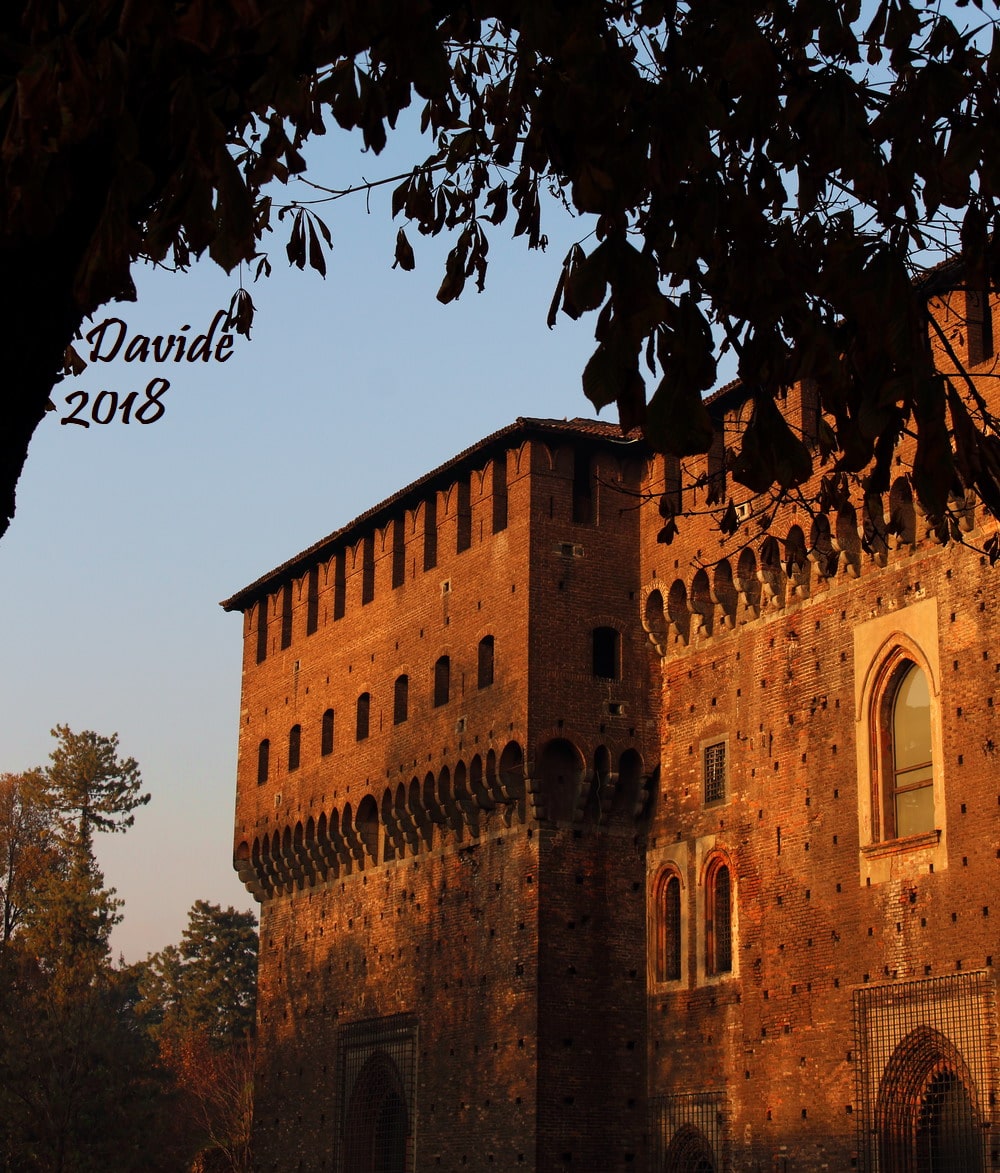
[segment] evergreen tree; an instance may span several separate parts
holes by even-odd
[[[162,1062],[174,1073],[180,1095],[175,1125],[198,1154],[193,1169],[243,1173],[251,1167],[249,1147],[253,1105],[253,1065],[258,941],[255,915],[200,900],[193,905],[179,946],[170,945],[136,968],[142,1000],[138,1008],[152,1036],[158,1041]]]
[[[37,887],[47,872],[57,865],[58,857],[51,831],[50,813],[38,801],[40,770],[0,774],[0,946],[7,945],[24,919]]]
[[[5,948],[0,953],[0,1169],[52,1173],[122,1173],[183,1168],[178,1152],[168,1141],[170,1080],[136,1014],[137,987],[134,972],[109,965],[110,930],[121,918],[121,903],[107,887],[93,854],[93,831],[122,831],[132,824],[134,808],[147,802],[135,760],[117,758],[117,738],[59,728],[53,731],[59,741],[48,769],[31,772],[0,786],[0,847],[7,844],[4,898],[12,910]],[[29,830],[37,835],[43,863],[30,869],[25,865],[32,857],[24,842]]]
[[[134,809],[150,802],[150,795],[141,793],[141,774],[135,758],[120,759],[117,755],[119,744],[118,735],[103,736],[90,731],[75,733],[65,724],[51,730],[59,743],[50,755],[51,764],[44,772],[42,780],[42,801],[52,812],[68,847],[81,853],[92,854],[93,832],[122,833],[134,824]]]
[[[197,900],[190,910],[179,947],[172,945],[149,957],[142,967],[139,983],[143,999],[140,1009],[147,1015],[152,1030],[160,1036],[199,1031],[220,1048],[254,1033],[258,942],[255,914]]]

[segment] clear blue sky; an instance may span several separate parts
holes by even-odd
[[[561,214],[550,220],[550,250],[532,254],[504,228],[493,232],[488,287],[481,296],[472,287],[451,307],[435,302],[444,249],[413,234],[417,271],[391,271],[396,228],[389,215],[389,186],[367,204],[363,195],[340,200],[327,211],[335,242],[328,278],[287,269],[283,232],[273,240],[274,276],[251,287],[259,311],[251,342],[240,339],[226,364],[101,363],[55,388],[56,413],[50,413],[33,440],[12,527],[0,544],[0,597],[6,618],[0,679],[0,770],[14,771],[47,761],[55,723],[120,735],[122,751],[137,758],[152,799],[125,836],[102,837],[97,850],[108,881],[127,902],[113,947],[131,961],[179,939],[191,903],[200,898],[246,908],[253,902],[230,870],[241,655],[241,617],[223,613],[217,602],[460,450],[520,415],[561,417],[594,414],[580,390],[580,374],[593,345],[593,319],[546,329],[545,316],[563,255],[588,229]],[[134,334],[200,333],[229,299],[237,280],[204,263],[185,276],[138,269],[139,302],[106,307],[94,320],[120,315]],[[153,424],[62,425],[66,395],[81,388],[93,398],[105,387],[122,398],[157,377],[168,378],[164,417]],[[357,154],[343,135],[329,137],[310,175],[340,186],[405,168],[405,151],[385,160]]]

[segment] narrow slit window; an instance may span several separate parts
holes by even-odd
[[[270,744],[268,739],[264,739],[259,744],[258,753],[257,784],[261,785],[267,782],[269,775],[269,756]]]
[[[282,603],[281,648],[286,649],[291,645],[292,639],[293,604],[293,587],[292,583],[286,583],[282,590]]]
[[[967,290],[965,296],[967,345],[968,365],[973,366],[978,365],[994,355],[994,346],[992,316],[988,290]]]
[[[257,637],[256,660],[259,665],[266,659],[268,647],[268,597],[264,596],[258,603],[257,612]]]
[[[319,600],[319,566],[314,566],[309,570],[307,589],[307,614],[306,635],[314,634],[318,628]]]
[[[300,764],[301,740],[301,726],[297,724],[291,728],[289,733],[288,748],[288,770],[291,772],[298,769]]]
[[[370,706],[371,702],[370,693],[366,692],[358,696],[356,712],[356,740],[361,741],[367,739],[369,735],[370,717]]]
[[[492,531],[496,533],[506,529],[508,521],[507,466],[506,453],[501,453],[494,459],[492,467]]]
[[[398,725],[404,723],[408,718],[408,676],[404,674],[396,678],[394,690],[394,724]]]
[[[672,454],[664,454],[663,459],[664,485],[664,494],[668,508],[676,515],[682,514],[683,506],[683,496],[681,466],[680,458]]]
[[[594,521],[594,493],[591,455],[586,452],[574,451],[573,456],[572,519],[574,523],[589,524]]]
[[[450,694],[450,659],[446,655],[441,657],[436,661],[434,673],[434,706],[438,707],[448,703]]]
[[[460,553],[470,548],[472,531],[471,490],[470,479],[467,477],[460,480],[457,485],[457,528],[456,551]]]
[[[707,491],[706,504],[722,503],[726,496],[726,464],[724,435],[721,427],[713,432],[713,438],[707,456]]]
[[[436,494],[432,493],[425,503],[424,514],[424,539],[423,564],[425,572],[437,566],[437,519]]]
[[[334,604],[333,617],[335,621],[344,617],[346,604],[346,552],[342,550],[336,553],[334,571]]]
[[[482,638],[478,646],[478,663],[477,686],[481,689],[491,686],[494,680],[494,638],[491,634]]]
[[[323,714],[321,730],[321,754],[326,757],[333,752],[334,744],[335,715],[333,709],[327,709]]]
[[[375,539],[373,534],[369,534],[362,541],[362,605],[368,604],[374,599],[375,587],[375,570],[374,547]]]
[[[397,518],[393,520],[392,533],[392,588],[396,589],[404,584],[405,578],[406,555],[405,540],[405,518]]]

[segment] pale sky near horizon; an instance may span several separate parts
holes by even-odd
[[[251,342],[238,337],[227,363],[100,362],[54,388],[55,405],[33,438],[11,529],[0,543],[0,598],[6,617],[0,697],[0,771],[18,771],[46,761],[56,723],[120,735],[122,753],[137,758],[152,800],[126,835],[101,837],[96,848],[107,880],[125,900],[125,919],[114,933],[113,948],[130,962],[179,939],[195,899],[255,908],[231,868],[242,634],[240,615],[223,614],[218,602],[441,462],[522,414],[558,418],[595,415],[581,390],[580,375],[593,346],[593,317],[547,330],[545,315],[565,252],[589,227],[562,214],[549,218],[549,250],[533,254],[503,226],[491,235],[491,266],[485,294],[471,287],[450,307],[435,302],[445,248],[411,233],[417,271],[391,271],[396,228],[389,215],[389,185],[370,198],[354,195],[329,206],[326,215],[335,239],[327,278],[288,270],[284,226],[272,240],[273,277],[250,288],[259,311]],[[137,267],[138,303],[107,305],[93,320],[121,317],[129,336],[203,333],[236,286],[236,278],[205,262],[184,276]],[[87,419],[102,389],[124,398],[156,378],[167,378],[163,418],[151,423],[65,424],[68,394],[85,389]],[[404,150],[384,159],[355,155],[344,135],[331,135],[309,176],[341,184],[395,173],[409,164]],[[110,394],[100,401],[99,417],[114,406]],[[346,159],[335,175],[331,147]]]

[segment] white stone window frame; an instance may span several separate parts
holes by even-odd
[[[857,801],[859,844],[859,883],[863,887],[940,871],[948,866],[941,688],[937,600],[925,599],[857,625],[854,630],[855,710],[855,738],[857,769]],[[887,663],[905,658],[924,670],[930,694],[934,816],[933,830],[908,838],[878,838],[880,814],[876,808],[876,786],[884,781],[878,778],[880,747],[877,732],[878,708],[884,696]]]

